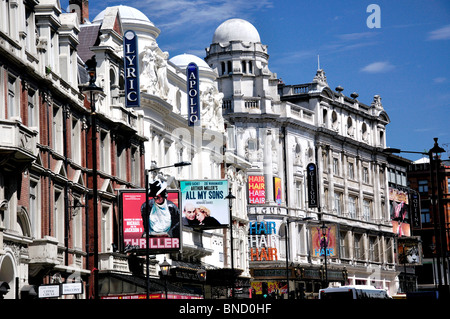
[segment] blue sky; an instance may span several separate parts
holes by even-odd
[[[383,105],[391,120],[387,128],[387,146],[410,151],[426,151],[432,147],[434,137],[439,138],[439,144],[449,151],[442,157],[446,159],[450,156],[450,0],[407,0],[376,1],[351,0],[347,1],[331,0],[314,1],[306,0],[219,0],[215,1],[199,0],[127,0],[99,1],[90,1],[90,20],[106,7],[120,4],[134,7],[144,13],[162,31],[156,42],[162,50],[168,51],[171,57],[184,53],[189,53],[205,58],[205,48],[209,47],[215,29],[224,21],[230,18],[242,18],[253,24],[259,32],[262,43],[268,45],[269,69],[287,84],[297,84],[311,82],[318,67],[317,57],[320,56],[320,67],[325,71],[330,88],[334,90],[339,85],[343,87],[346,95],[357,92],[361,102],[370,105],[374,95],[381,95]],[[379,7],[380,28],[369,28],[366,20],[372,21],[374,11],[367,9],[372,3]],[[415,160],[421,156],[404,153],[400,156]],[[60,2],[63,9],[67,7],[68,0]]]

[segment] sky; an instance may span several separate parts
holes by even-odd
[[[434,138],[438,138],[439,145],[448,151],[441,158],[448,159],[450,155],[450,0],[346,0],[324,0],[320,1],[300,0],[131,0],[90,0],[90,21],[107,6],[124,5],[133,7],[144,13],[161,32],[157,40],[159,47],[173,57],[187,52],[204,59],[206,49],[211,43],[214,32],[221,23],[230,18],[242,18],[253,24],[259,33],[262,43],[268,46],[269,60],[269,69],[289,85],[311,82],[319,66],[324,70],[329,86],[333,91],[338,85],[344,88],[343,93],[348,96],[354,92],[359,94],[358,101],[370,105],[375,95],[380,95],[382,104],[390,119],[386,134],[387,146],[413,152],[427,152],[434,144]],[[421,154],[401,153],[400,156],[413,160],[421,158]],[[69,0],[60,0],[64,12]]]

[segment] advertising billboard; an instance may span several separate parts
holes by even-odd
[[[408,190],[403,188],[399,188],[389,187],[389,195],[390,209],[391,221],[393,228],[393,232],[400,236],[411,236],[410,221],[410,215],[409,194]]]
[[[337,226],[334,224],[330,225],[326,225],[325,235],[323,235],[323,225],[310,225],[311,243],[311,256],[316,257],[322,257],[326,254],[327,258],[339,258],[338,242],[339,238],[338,237]]]
[[[229,227],[229,204],[228,199],[224,198],[228,195],[228,180],[185,180],[180,182],[181,202],[182,208],[181,212],[182,216],[182,226],[208,229]]]
[[[263,176],[248,176],[248,203],[251,204],[264,204],[265,202],[265,177]]]
[[[275,177],[273,178],[274,190],[274,201],[279,205],[281,205],[282,199],[282,189],[281,178],[277,177]]]
[[[142,253],[146,250],[146,234],[143,217],[145,212],[145,190],[141,189],[134,189],[132,190],[120,190],[119,195],[119,209],[122,219],[122,235],[125,251],[136,250]],[[165,220],[170,224],[167,231],[163,233],[152,232],[150,228],[149,245],[150,253],[158,253],[179,251],[181,247],[181,214],[179,210],[180,194],[178,190],[167,190],[168,195],[166,201],[167,205],[164,205],[162,211],[157,211],[157,205],[152,205],[150,211],[150,216],[155,216],[160,220]],[[150,197],[148,202],[153,203]]]
[[[397,242],[398,260],[398,265],[413,266],[422,265],[422,259],[421,257],[423,253],[421,244],[420,237],[399,237]]]

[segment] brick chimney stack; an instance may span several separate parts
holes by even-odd
[[[89,1],[87,0],[69,0],[69,12],[76,12],[78,15],[80,24],[84,24],[87,21],[89,21]]]

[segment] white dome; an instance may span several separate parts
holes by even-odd
[[[127,20],[134,21],[138,22],[139,21],[147,23],[145,24],[151,23],[149,24],[154,25],[148,18],[145,14],[138,10],[132,7],[121,5],[117,5],[119,6],[113,6],[109,8],[118,8],[120,16],[122,21]],[[100,22],[103,20],[105,13],[108,8],[102,11],[94,18],[93,23]]]
[[[227,43],[231,41],[236,41],[251,42],[256,43],[261,42],[259,34],[256,28],[252,24],[245,20],[236,18],[234,19],[230,19],[222,23],[216,30],[214,34],[212,43]]]
[[[178,55],[171,58],[170,61],[177,66],[183,69],[185,69],[189,63],[193,62],[200,68],[204,68],[209,70],[211,69],[207,63],[202,59],[194,55],[190,54],[180,54],[182,55]]]

